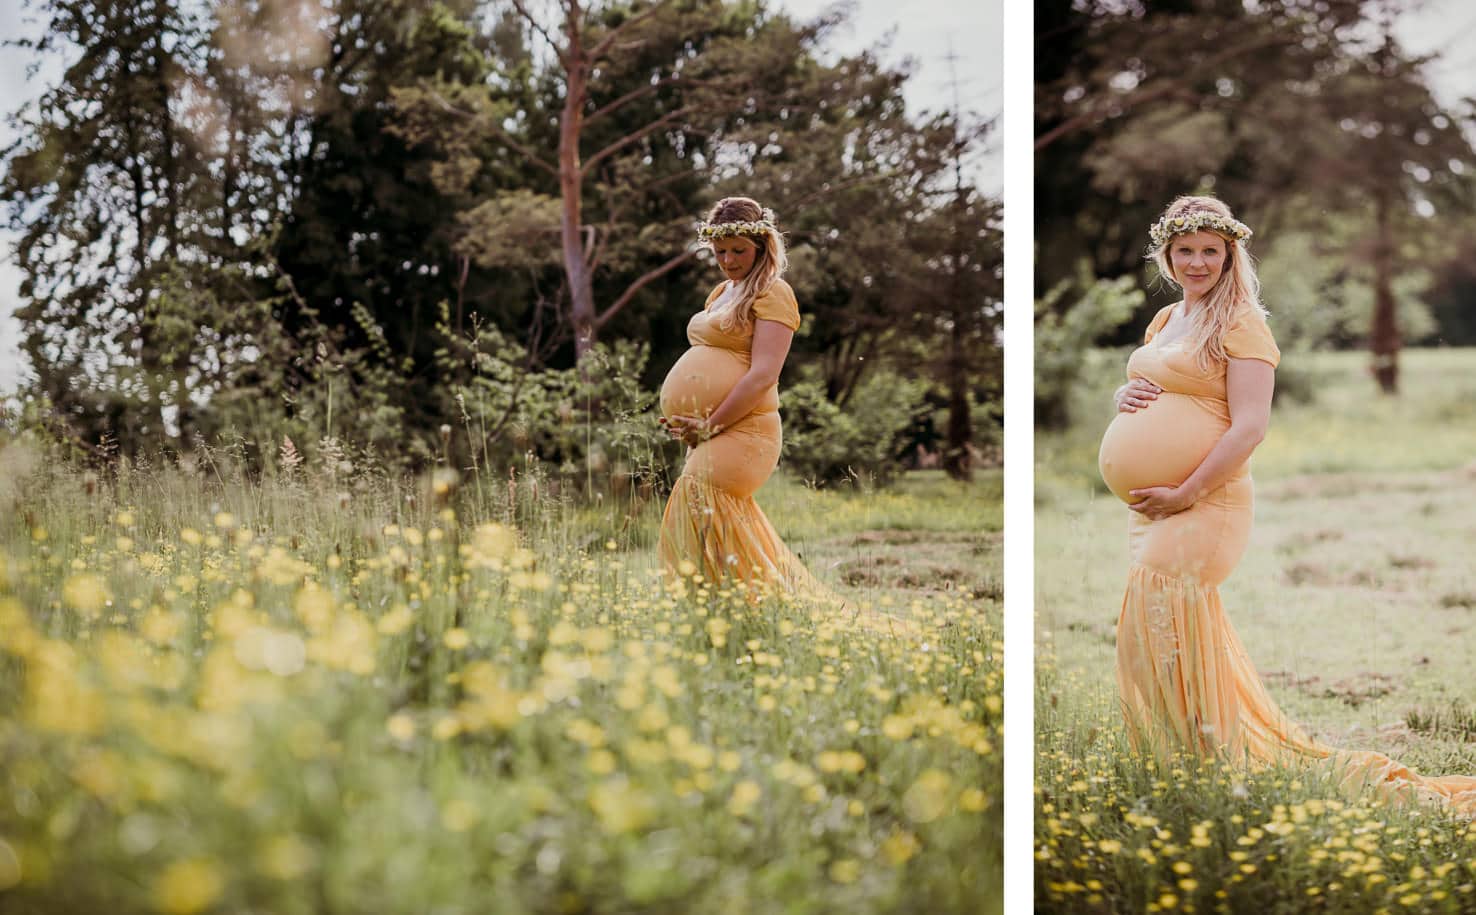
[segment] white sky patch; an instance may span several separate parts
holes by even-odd
[[[1401,12],[1394,25],[1395,36],[1406,52],[1419,56],[1435,56],[1425,67],[1425,72],[1437,101],[1448,109],[1459,110],[1465,106],[1465,99],[1476,96],[1476,7],[1467,0],[1425,0],[1408,3],[1409,8]],[[1476,144],[1476,131],[1468,130],[1468,138]]]
[[[894,66],[912,60],[912,75],[904,89],[909,115],[953,109],[957,90],[957,107],[976,117],[999,118],[1003,109],[1003,0],[867,0],[853,4],[848,23],[829,36],[828,48],[845,55],[887,43],[887,51],[880,56],[883,63]],[[997,196],[1003,188],[1002,134],[997,130],[989,136],[975,173],[982,191]],[[776,0],[777,5],[797,18],[810,19],[837,5],[836,0]]]
[[[18,290],[23,276],[15,264],[13,249],[15,233],[0,229],[0,396],[13,392],[27,368],[20,349],[21,326],[12,313],[22,304]],[[3,110],[7,115],[22,104],[30,104],[40,93],[42,88],[57,77],[57,67],[49,67],[28,80],[25,71],[32,57],[13,48],[0,55],[0,97],[5,100]],[[35,26],[27,26],[26,19],[31,18],[14,3],[0,3],[0,34],[13,37],[36,34]],[[17,137],[7,124],[0,123],[0,146],[9,146]]]

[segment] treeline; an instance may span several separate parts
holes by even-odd
[[[888,467],[917,445],[940,452],[953,473],[967,474],[972,453],[998,435],[1000,208],[970,180],[990,124],[969,111],[908,112],[902,97],[908,73],[884,66],[872,52],[837,56],[826,47],[839,16],[801,23],[762,3],[713,0],[530,4],[454,0],[221,0],[43,0],[32,5],[45,37],[22,44],[28,53],[65,62],[65,76],[12,120],[22,139],[7,152],[1,195],[19,240],[25,350],[35,370],[30,394],[81,441],[129,452],[237,435],[267,462],[280,439],[357,441],[414,464],[443,454],[443,428],[454,428],[461,461],[534,451],[559,466],[588,460],[591,447],[616,447],[685,343],[685,323],[715,279],[693,243],[697,219],[717,197],[741,192],[774,207],[790,239],[793,281],[807,317],[785,380],[812,417],[854,416],[843,432],[870,446],[883,433]],[[855,414],[894,415],[896,428],[877,431]],[[877,383],[915,373],[917,385]]]
[[[1426,77],[1427,60],[1406,52],[1394,36],[1400,4],[1331,0],[1312,4],[1291,0],[1252,3],[1175,0],[1131,4],[1050,0],[1036,4],[1035,115],[1037,325],[1049,340],[1123,345],[1135,338],[1154,311],[1171,300],[1169,290],[1151,288],[1152,271],[1146,262],[1147,228],[1173,196],[1206,191],[1225,199],[1257,233],[1251,249],[1261,263],[1264,296],[1284,346],[1369,347],[1375,376],[1387,392],[1397,389],[1397,352],[1407,339],[1476,345],[1469,297],[1476,286],[1468,227],[1476,194],[1476,156],[1471,147],[1473,116],[1468,102],[1453,108],[1436,99]],[[1040,387],[1036,414],[1047,423],[1063,421],[1060,378]],[[1121,276],[1150,293],[1123,308]],[[1093,314],[1069,314],[1085,304]]]

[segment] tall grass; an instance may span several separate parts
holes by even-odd
[[[597,498],[576,496],[533,463],[461,479],[445,472],[404,479],[357,460],[288,462],[263,480],[223,453],[206,454],[192,466],[74,468],[24,435],[0,449],[0,460],[27,470],[0,521],[0,908],[7,912],[962,912],[1000,909],[1001,716],[996,540],[969,534],[971,513],[998,528],[998,474],[970,487],[921,476],[885,492],[820,491],[780,480],[759,495],[778,527],[850,599],[843,609],[750,595],[731,585],[663,581],[651,555],[662,503],[658,493],[612,480]],[[842,572],[886,559],[902,570],[931,568],[898,555],[888,532],[913,532],[918,551],[953,558],[954,578],[864,577],[847,586]]]

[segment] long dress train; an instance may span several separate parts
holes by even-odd
[[[1476,776],[1423,777],[1381,753],[1342,750],[1322,744],[1286,718],[1267,691],[1223,609],[1217,588],[1239,562],[1248,541],[1255,502],[1248,464],[1186,511],[1155,521],[1133,512],[1129,535],[1131,568],[1117,628],[1117,677],[1121,709],[1133,745],[1156,752],[1179,749],[1239,761],[1247,765],[1311,763],[1326,767],[1347,790],[1374,787],[1393,801],[1432,800],[1464,815],[1476,815]],[[1154,345],[1154,336],[1168,319],[1168,307],[1151,322],[1144,344],[1129,358],[1128,376],[1146,378],[1164,389],[1158,400],[1136,414],[1121,414],[1103,439],[1102,473],[1116,493],[1149,484],[1155,475],[1197,465],[1229,423],[1223,367],[1203,369],[1189,352],[1173,343]],[[1231,356],[1277,363],[1279,354],[1261,315],[1247,310],[1226,335],[1225,346]]]

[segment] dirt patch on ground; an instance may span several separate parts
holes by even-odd
[[[953,532],[918,530],[884,529],[863,532],[829,541],[826,552],[831,554],[830,568],[843,584],[853,588],[910,591],[923,593],[964,591],[979,599],[1001,600],[1003,588],[998,559],[1003,538],[997,533]]]
[[[1364,568],[1349,570],[1337,570],[1320,563],[1309,561],[1289,563],[1281,572],[1286,583],[1294,587],[1355,588],[1381,590],[1399,590],[1388,588],[1389,582],[1374,569]]]
[[[1454,484],[1469,485],[1471,478],[1449,473],[1401,474],[1380,478],[1365,472],[1343,472],[1290,477],[1265,487],[1262,491],[1266,497],[1278,500],[1354,498],[1376,493],[1399,493],[1408,494],[1447,490]]]
[[[1325,685],[1319,690],[1313,689],[1312,694],[1324,698],[1336,699],[1346,705],[1355,708],[1372,699],[1382,698],[1396,691],[1399,687],[1399,678],[1393,675],[1371,672],[1363,672],[1350,677],[1341,679]]]
[[[1286,538],[1280,545],[1282,550],[1288,552],[1295,552],[1326,543],[1340,541],[1345,537],[1343,530],[1326,528],[1298,533]]]
[[[1093,624],[1077,621],[1067,623],[1066,630],[1074,632],[1088,633],[1095,636],[1102,642],[1109,645],[1116,645],[1116,625]]]
[[[1307,559],[1286,564],[1281,571],[1283,581],[1294,587],[1349,588],[1395,593],[1406,592],[1417,586],[1419,574],[1439,567],[1437,562],[1418,556],[1391,556],[1385,558],[1384,563],[1372,563],[1356,568],[1336,568],[1327,564]]]
[[[1289,671],[1271,671],[1262,673],[1262,680],[1269,685],[1292,688],[1304,694],[1318,698],[1336,699],[1346,705],[1355,708],[1370,700],[1384,697],[1396,691],[1400,685],[1399,678],[1393,675],[1376,672],[1361,672],[1352,676],[1329,682],[1316,675],[1303,676]]]
[[[915,545],[921,543],[936,543],[965,544],[989,546],[991,541],[995,543],[1002,542],[1002,536],[998,533],[950,532],[904,529],[884,529],[861,532],[836,542],[849,547],[859,547],[885,545]]]
[[[1476,609],[1476,593],[1463,590],[1445,593],[1441,596],[1438,603],[1442,608],[1451,609]]]

